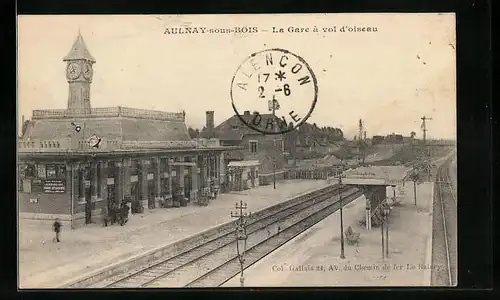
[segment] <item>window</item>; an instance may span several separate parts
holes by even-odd
[[[138,161],[135,159],[131,159],[131,167],[129,168],[134,169],[138,169],[139,167]]]
[[[57,177],[61,179],[65,179],[66,177],[66,165],[62,164],[58,165],[56,165]]]
[[[45,165],[41,164],[38,164],[37,167],[37,177],[40,178],[46,178],[46,170]]]
[[[250,140],[252,141],[249,141],[249,151],[252,153],[257,153],[258,149],[258,141],[254,140]]]
[[[66,173],[66,166],[63,164],[49,164],[45,166],[46,178],[51,179],[65,179]]]
[[[54,165],[47,165],[46,168],[46,174],[47,178],[52,179],[56,178],[57,177],[56,166]]]

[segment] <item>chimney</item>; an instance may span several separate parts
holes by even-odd
[[[206,111],[206,125],[207,131],[211,134],[213,133],[214,127],[214,111]]]
[[[250,114],[250,111],[246,110],[248,111],[244,111],[244,115],[247,116],[251,115]]]

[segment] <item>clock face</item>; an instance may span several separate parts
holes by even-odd
[[[83,75],[87,80],[91,79],[93,72],[93,71],[92,67],[90,63],[85,63],[83,71]]]
[[[73,80],[79,77],[81,71],[80,68],[79,64],[75,62],[71,62],[67,67],[67,78]]]

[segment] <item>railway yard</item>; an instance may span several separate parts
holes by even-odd
[[[108,228],[108,237],[90,238],[99,228],[68,232],[61,243],[31,243],[36,234],[42,233],[44,239],[49,240],[50,232],[36,232],[36,225],[26,226],[22,235],[21,260],[25,267],[22,287],[103,288],[222,287],[241,286],[241,267],[236,245],[236,221],[229,213],[235,209],[234,202],[248,202],[248,214],[246,228],[246,248],[243,267],[245,286],[444,286],[457,285],[456,185],[451,177],[456,176],[456,156],[449,155],[436,160],[433,182],[423,182],[417,186],[418,203],[414,203],[413,182],[397,188],[396,201],[388,217],[390,240],[386,258],[381,255],[380,230],[374,227],[370,231],[359,223],[365,212],[363,189],[353,185],[339,185],[336,180],[290,180],[278,183],[276,191],[269,185],[248,191],[226,194],[209,208],[187,207],[179,209],[176,216],[171,212],[156,215],[156,224],[146,226],[146,220],[130,220],[128,236],[116,235],[118,229]],[[350,227],[361,236],[358,244],[345,244],[345,259],[340,258],[339,210],[342,204],[344,213],[343,228]],[[386,198],[392,198],[394,189],[386,187]],[[43,255],[56,256],[51,264],[49,259],[43,259]],[[403,177],[402,173],[390,177]]]
[[[181,253],[168,258],[162,258],[149,264],[130,271],[125,274],[104,280],[88,287],[107,287],[111,288],[140,287],[207,287],[219,286],[239,272],[240,268],[237,258],[233,228],[229,228],[213,236],[208,237],[198,245]],[[313,224],[317,222],[338,208],[339,197],[331,194],[337,190],[339,186],[333,186],[288,203],[279,210],[269,210],[264,213],[252,217],[247,229],[248,235],[246,261],[250,264],[262,258]],[[345,202],[356,199],[360,194],[356,189],[347,190]],[[278,226],[281,229],[278,234]]]

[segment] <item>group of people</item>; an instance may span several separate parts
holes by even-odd
[[[127,203],[123,203],[120,207],[116,204],[112,204],[109,211],[107,207],[103,208],[104,226],[108,227],[108,223],[113,224],[117,223],[122,226],[127,223],[129,214],[130,208]],[[53,230],[55,234],[53,241],[56,243],[60,243],[60,234],[62,227],[61,221],[58,217],[53,224]]]
[[[104,226],[107,227],[109,222],[111,226],[112,225],[116,223],[120,224],[122,226],[127,223],[129,214],[130,208],[127,203],[122,203],[120,207],[117,203],[113,203],[108,210],[107,206],[103,210]]]

